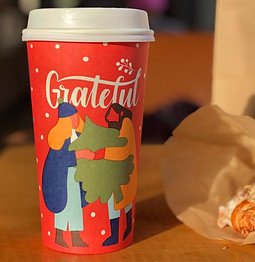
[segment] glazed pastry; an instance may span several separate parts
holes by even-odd
[[[233,227],[236,231],[240,233],[245,237],[247,237],[249,233],[255,231],[255,185],[249,185],[238,191],[236,195],[228,202],[226,206],[220,206],[218,214],[218,226],[222,228],[228,226]]]
[[[244,200],[236,206],[231,215],[231,222],[233,226],[234,229],[239,232],[245,237],[247,237],[249,233],[254,231],[255,229],[255,203],[251,201],[247,200]]]

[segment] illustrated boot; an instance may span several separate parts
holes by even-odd
[[[83,241],[80,235],[80,232],[78,231],[73,231],[71,232],[72,236],[72,243],[73,247],[88,247],[88,244]]]
[[[125,240],[128,236],[130,233],[132,229],[132,209],[130,209],[126,214],[126,222],[127,226],[123,236],[123,240]]]
[[[118,243],[119,227],[119,218],[114,218],[116,219],[110,219],[111,231],[111,236],[108,238],[103,242],[103,246],[108,246],[113,245]]]
[[[68,246],[64,239],[63,238],[63,230],[57,229],[56,230],[55,243],[61,246],[68,248]]]

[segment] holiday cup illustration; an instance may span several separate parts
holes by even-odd
[[[137,182],[143,111],[143,105],[146,77],[148,48],[149,42],[154,40],[153,33],[149,28],[146,12],[139,10],[109,8],[83,8],[79,9],[49,9],[35,10],[30,13],[28,27],[23,33],[23,40],[27,42],[36,153],[43,243],[48,247],[65,253],[90,254],[112,252],[130,245],[133,239]],[[110,17],[115,17],[122,21],[118,25]]]
[[[85,192],[82,190],[81,186],[75,179],[75,175],[77,163],[77,158],[81,155],[77,152],[69,150],[69,146],[79,135],[84,124],[75,107],[60,100],[60,104],[58,110],[58,120],[55,126],[50,131],[48,137],[48,142],[50,149],[45,162],[42,179],[42,187],[43,197],[48,210],[54,214],[54,226],[56,229],[55,243],[64,247],[69,247],[63,238],[63,231],[71,230],[72,238],[72,245],[76,247],[86,247],[87,245],[81,238],[80,233],[83,229],[83,218],[82,209],[86,204],[84,196]],[[86,157],[91,158],[89,150]]]

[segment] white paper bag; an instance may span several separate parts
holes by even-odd
[[[212,103],[218,105],[229,113],[240,115],[247,115],[255,117],[255,0],[217,0],[216,23],[216,27],[214,51],[213,84]]]

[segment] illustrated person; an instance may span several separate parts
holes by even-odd
[[[130,175],[130,179],[129,183],[125,185],[121,185],[122,195],[123,193],[123,198],[118,204],[113,193],[108,202],[108,210],[110,222],[111,230],[111,236],[103,242],[103,246],[107,246],[117,244],[119,240],[119,221],[120,217],[121,209],[124,209],[126,217],[126,228],[123,237],[123,241],[128,237],[132,230],[133,221],[132,214],[132,203],[134,200],[136,195],[137,181],[137,171],[136,148],[135,135],[133,126],[132,121],[132,112],[124,107],[118,104],[112,104],[106,114],[105,118],[109,128],[113,128],[120,131],[119,137],[123,137],[127,139],[127,145],[120,147],[111,147],[105,148],[104,159],[111,160],[116,160],[120,161],[127,158],[130,154],[134,156],[134,168],[132,174]]]
[[[58,114],[58,121],[55,126],[51,129],[48,135],[48,142],[50,149],[46,159],[43,171],[42,186],[43,198],[48,209],[55,214],[54,219],[54,226],[56,230],[55,243],[64,247],[69,247],[63,237],[63,232],[68,230],[71,231],[72,243],[73,247],[85,247],[89,246],[81,239],[80,232],[84,230],[83,225],[83,215],[82,208],[87,204],[85,200],[85,193],[82,189],[80,183],[75,181],[74,177],[77,165],[76,160],[80,158],[90,159],[94,158],[94,153],[88,150],[76,151],[70,151],[69,146],[72,142],[76,140],[83,129],[84,123],[74,106],[66,102],[59,101]]]
[[[85,119],[85,127],[77,139],[70,144],[69,149],[74,151],[87,150],[90,152],[91,159],[84,157],[81,159],[77,159],[77,164],[75,174],[75,180],[81,183],[83,191],[86,191],[85,199],[89,204],[99,200],[101,204],[108,203],[109,216],[112,231],[112,235],[103,244],[104,247],[118,243],[120,209],[124,209],[126,216],[127,227],[124,234],[123,239],[127,238],[132,230],[132,202],[135,198],[137,183],[136,150],[135,137],[132,122],[132,116],[131,111],[126,109],[118,104],[113,104],[106,114],[106,120],[108,127],[102,126],[95,124],[87,115]]]

